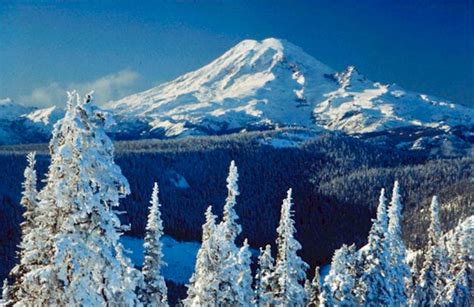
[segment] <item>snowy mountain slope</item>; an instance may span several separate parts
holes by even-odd
[[[38,142],[44,142],[49,140],[52,128],[55,122],[63,116],[64,111],[55,107],[40,109],[30,106],[26,106],[16,103],[8,98],[0,99],[0,144],[14,144]]]
[[[327,99],[317,104],[314,110],[316,122],[331,130],[340,130],[350,133],[365,133],[407,126],[419,126],[443,128],[460,125],[472,125],[474,121],[474,110],[429,96],[406,91],[396,85],[385,85],[373,82],[360,75],[354,67],[350,67],[345,71],[334,75],[341,86],[335,91],[325,94]]]
[[[16,104],[12,99],[8,98],[2,98],[4,99],[0,99],[0,120],[11,120],[16,119],[23,114],[30,112],[34,108]]]
[[[42,109],[37,109],[27,114],[23,114],[22,116],[28,119],[34,123],[40,123],[46,126],[50,126],[60,119],[64,115],[64,111],[55,106],[54,106]]]
[[[149,123],[151,130],[163,130],[165,135],[169,137],[197,134],[211,134],[263,127],[292,126],[343,131],[347,133],[362,133],[413,125],[417,126],[438,127],[474,124],[474,110],[439,100],[435,98],[406,91],[396,85],[384,85],[370,81],[361,75],[352,67],[341,73],[337,73],[289,42],[271,38],[262,41],[246,40],[238,44],[216,60],[202,68],[144,92],[136,94],[105,105],[127,122],[136,120]]]

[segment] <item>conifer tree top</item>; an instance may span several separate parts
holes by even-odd
[[[402,207],[400,196],[399,185],[398,181],[395,181],[393,187],[392,196],[389,209],[388,210],[389,220],[389,224],[388,229],[391,234],[397,236],[401,236],[401,228],[400,223]]]
[[[241,226],[237,222],[238,216],[235,210],[236,198],[239,194],[238,183],[238,171],[234,161],[231,161],[229,169],[229,173],[227,179],[227,187],[228,193],[224,207],[223,218],[223,235],[229,240],[233,242],[236,238],[241,232]]]
[[[440,210],[440,204],[437,196],[433,196],[430,207],[431,217],[431,221],[429,230],[432,240],[434,240],[433,244],[441,237],[442,233],[440,222],[439,214]]]

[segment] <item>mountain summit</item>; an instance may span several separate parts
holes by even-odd
[[[290,126],[344,131],[351,134],[371,132],[406,126],[421,126],[436,127],[472,124],[474,120],[474,110],[428,96],[406,91],[396,85],[386,85],[370,81],[351,67],[342,72],[336,72],[306,53],[300,48],[286,41],[270,38],[262,41],[250,40],[243,41],[206,66],[144,92],[132,95],[105,105],[126,122],[140,121],[148,124],[151,131],[161,131],[168,137],[191,135],[224,133],[234,131]]]

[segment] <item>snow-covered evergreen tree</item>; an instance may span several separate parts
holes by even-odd
[[[182,303],[186,306],[215,306],[218,304],[217,297],[217,293],[219,290],[219,282],[217,274],[218,268],[220,265],[216,252],[216,242],[214,242],[214,233],[216,230],[216,217],[212,212],[212,208],[210,205],[205,213],[206,221],[203,225],[202,243],[197,255],[195,269],[188,286],[187,297]]]
[[[450,260],[448,279],[446,285],[438,297],[436,303],[443,303],[450,306],[471,306],[471,297],[470,288],[474,292],[472,285],[474,285],[473,267],[474,261],[474,215],[457,224],[459,225],[447,235],[449,240],[446,244]]]
[[[356,253],[354,245],[349,246],[343,245],[340,249],[336,250],[332,259],[330,273],[325,277],[321,292],[319,299],[320,306],[357,306],[358,302],[355,296],[355,288],[356,284],[355,277]]]
[[[48,173],[45,187],[38,195],[38,213],[35,218],[35,224],[39,226],[30,234],[36,241],[29,247],[25,257],[35,259],[35,268],[27,273],[22,284],[18,303],[28,305],[87,305],[91,306],[123,304],[134,305],[139,303],[135,294],[136,285],[124,283],[122,279],[125,271],[133,269],[126,266],[116,257],[116,249],[122,228],[114,210],[119,204],[119,199],[129,193],[128,183],[113,159],[113,144],[104,131],[104,127],[111,123],[108,116],[93,105],[91,94],[83,100],[74,92],[69,95],[68,107],[64,118],[56,124],[50,145],[51,163]]]
[[[238,171],[234,161],[232,161],[229,168],[229,173],[227,179],[227,185],[228,195],[224,206],[222,222],[218,225],[213,235],[213,242],[215,242],[215,258],[217,259],[215,269],[217,276],[219,290],[217,294],[217,305],[238,305],[242,306],[250,303],[244,299],[247,295],[246,291],[238,281],[240,277],[243,268],[239,261],[239,248],[235,245],[235,240],[241,231],[241,226],[237,223],[238,217],[235,211],[236,198],[239,194],[237,182],[238,180]]]
[[[397,306],[406,306],[408,300],[406,292],[406,285],[410,278],[410,271],[408,266],[405,261],[406,255],[406,249],[402,237],[401,225],[402,207],[398,181],[395,181],[393,188],[391,201],[388,210],[388,216],[389,220],[388,229],[388,238],[389,248],[390,266],[391,270],[390,274],[391,278],[391,282],[393,289],[393,297]]]
[[[265,249],[260,248],[260,254],[258,258],[258,266],[255,277],[255,304],[258,306],[270,306],[273,301],[273,290],[275,287],[275,281],[273,277],[272,273],[274,269],[274,260],[271,254],[271,246],[266,244]]]
[[[388,225],[386,203],[385,192],[382,188],[379,200],[379,204],[377,210],[377,217],[373,222],[369,235],[367,249],[363,251],[361,265],[362,270],[359,282],[361,297],[359,298],[365,306],[391,306],[395,304],[395,300],[392,282],[391,269],[389,250],[389,245],[387,237]]]
[[[252,298],[252,292],[251,287],[252,279],[250,271],[250,254],[247,243],[240,249],[236,246],[234,241],[228,240],[233,236],[226,236],[228,228],[232,223],[221,222],[219,225],[215,225],[215,217],[212,213],[210,206],[206,212],[206,221],[203,227],[202,245],[198,252],[196,262],[195,271],[188,286],[187,298],[182,302],[186,306],[247,306],[251,304]],[[232,207],[228,205],[228,212],[233,211]],[[240,225],[235,224],[239,229]]]
[[[24,178],[22,196],[20,203],[24,209],[23,218],[21,225],[22,239],[19,246],[20,250],[18,254],[20,261],[12,270],[10,274],[14,282],[9,291],[19,296],[24,275],[34,267],[33,263],[36,260],[27,256],[32,243],[28,241],[31,237],[30,233],[36,229],[35,220],[35,216],[38,209],[37,196],[38,193],[37,188],[37,174],[35,168],[36,163],[35,152],[32,152],[27,155],[27,166],[24,172]],[[13,301],[16,299],[12,298],[10,299]]]
[[[27,155],[27,160],[28,164],[24,172],[24,177],[22,197],[20,203],[25,210],[23,216],[24,219],[21,225],[22,229],[22,235],[26,235],[35,227],[34,223],[35,211],[37,208],[37,174],[35,169],[36,161],[36,152],[32,152]]]
[[[140,300],[147,306],[167,306],[167,289],[164,278],[161,274],[161,269],[164,264],[163,258],[161,238],[163,234],[163,225],[160,210],[160,204],[158,196],[159,191],[157,182],[155,182],[150,203],[151,204],[147,221],[146,232],[144,243],[144,262],[142,270],[145,286],[142,290]]]
[[[277,229],[277,243],[278,249],[274,273],[273,277],[276,282],[274,292],[274,299],[275,305],[282,306],[298,306],[303,305],[306,300],[306,295],[303,284],[308,266],[297,254],[297,251],[301,249],[301,245],[294,237],[296,230],[294,225],[292,205],[292,191],[290,188],[287,193],[287,197],[283,202],[281,210],[281,216],[279,225]]]
[[[252,276],[251,267],[251,254],[248,243],[247,239],[245,239],[242,246],[239,251],[238,256],[238,263],[240,268],[240,272],[238,282],[239,287],[240,285],[241,300],[246,305],[250,306],[254,299],[252,287],[253,280]]]
[[[241,231],[241,226],[237,222],[238,216],[236,212],[235,213],[236,198],[239,194],[238,183],[238,171],[234,161],[231,162],[229,169],[229,173],[227,179],[227,185],[228,195],[224,207],[222,226],[222,230],[226,240],[233,243]]]
[[[319,267],[315,267],[315,273],[312,281],[310,283],[308,279],[308,284],[306,288],[307,298],[307,306],[312,307],[316,307],[320,305],[319,299],[321,292],[320,275],[319,271]]]
[[[432,200],[430,208],[431,212],[430,226],[428,230],[428,234],[429,238],[427,254],[421,270],[417,285],[411,300],[412,305],[417,306],[434,306],[436,300],[446,285],[445,278],[447,273],[447,260],[444,251],[437,242],[441,239],[442,233],[439,217],[440,205],[437,196],[434,196]],[[441,305],[444,298],[439,298]]]

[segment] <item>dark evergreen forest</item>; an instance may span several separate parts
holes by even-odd
[[[459,219],[474,214],[472,181],[474,161],[473,157],[455,158],[432,157],[423,152],[414,153],[339,134],[307,135],[305,131],[255,132],[221,136],[188,138],[183,140],[156,140],[124,141],[116,143],[116,160],[130,184],[132,194],[122,201],[121,220],[130,226],[129,235],[143,237],[150,195],[154,181],[159,182],[165,232],[179,240],[200,240],[205,208],[212,203],[216,213],[221,214],[226,194],[225,181],[230,160],[235,160],[239,170],[239,187],[241,192],[236,209],[243,227],[242,238],[247,237],[251,246],[258,247],[275,241],[275,230],[279,218],[281,202],[288,188],[293,188],[297,237],[303,247],[301,255],[311,266],[329,263],[333,252],[344,243],[364,246],[373,218],[380,188],[384,187],[390,190],[394,180],[399,180],[404,204],[404,236],[407,246],[413,249],[422,247],[426,239],[427,217],[429,201],[433,194],[440,195],[444,231],[455,226]],[[20,238],[21,207],[19,203],[27,151],[38,151],[38,172],[43,179],[49,163],[46,144],[0,147],[0,279],[4,278],[15,262],[15,250]],[[277,146],[271,140],[282,140],[286,146]]]

